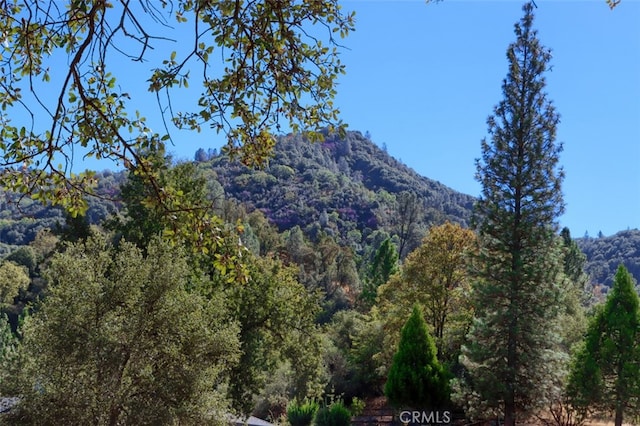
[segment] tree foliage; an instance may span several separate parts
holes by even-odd
[[[222,155],[213,159],[210,164],[228,197],[246,204],[249,211],[260,209],[281,232],[299,226],[310,238],[322,231],[334,237],[342,245],[351,245],[358,253],[376,229],[382,229],[392,237],[399,228],[394,226],[394,215],[397,210],[396,201],[402,191],[417,194],[416,203],[424,207],[413,223],[413,234],[407,234],[409,247],[416,248],[426,230],[415,224],[442,223],[447,220],[465,225],[469,221],[474,197],[457,192],[440,183],[420,175],[383,151],[356,131],[349,131],[344,135],[324,131],[324,143],[310,143],[301,135],[287,135],[277,138],[275,156],[264,170],[253,170]],[[326,222],[321,221],[322,212],[326,212]]]
[[[587,326],[586,311],[595,303],[593,289],[588,276],[585,272],[586,256],[580,249],[578,245],[571,237],[569,229],[565,227],[560,231],[560,238],[562,242],[563,273],[565,282],[564,289],[564,307],[560,321],[563,325],[561,333],[564,346],[567,352],[571,352],[573,346],[581,340]]]
[[[83,193],[91,190],[94,183],[92,172],[78,173],[73,161],[78,152],[87,157],[112,160],[124,165],[135,163],[139,172],[150,177],[157,197],[162,200],[162,190],[155,180],[153,166],[138,154],[141,150],[160,147],[170,138],[169,123],[180,129],[199,130],[206,126],[226,134],[228,152],[241,154],[242,161],[252,165],[261,164],[271,152],[274,142],[271,131],[279,129],[281,119],[295,131],[310,130],[313,136],[321,126],[338,122],[336,109],[332,102],[337,76],[344,72],[335,35],[345,37],[353,28],[353,14],[343,12],[336,0],[305,2],[197,2],[186,0],[123,2],[70,2],[23,0],[6,4],[0,11],[0,32],[3,36],[0,82],[0,105],[3,111],[0,135],[3,173],[0,177],[2,184],[17,191],[62,204],[75,214],[86,209]],[[147,117],[151,112],[139,107],[146,100],[130,97],[144,83],[157,100],[165,131],[154,132]],[[194,82],[200,83],[199,95],[187,89]]]
[[[319,309],[320,296],[309,291],[296,280],[296,268],[283,265],[280,259],[251,257],[245,260],[248,264],[249,278],[246,284],[230,286],[225,293],[231,313],[230,319],[240,325],[240,344],[241,354],[238,364],[231,369],[229,391],[234,407],[245,413],[250,413],[253,406],[253,397],[263,389],[270,375],[274,374],[278,366],[288,362],[295,377],[289,397],[303,398],[320,396],[323,385],[320,372],[319,334],[314,321]]]
[[[423,206],[415,192],[403,191],[396,196],[395,210],[392,216],[392,225],[394,232],[398,240],[398,252],[400,257],[404,258],[409,251],[413,248],[410,244],[415,237],[420,220],[423,215]]]
[[[615,413],[615,426],[622,425],[624,414],[637,413],[640,408],[640,304],[638,295],[635,290],[632,278],[624,266],[620,265],[614,280],[614,284],[603,308],[598,310],[591,322],[582,346],[575,355],[569,379],[568,392],[573,404],[578,407],[586,408],[590,407],[605,413]]]
[[[638,281],[640,281],[640,230],[636,229],[631,229],[622,231],[610,236],[604,236],[600,238],[594,238],[586,237],[577,239],[576,242],[587,258],[584,271],[588,274],[593,285],[598,285],[610,288],[613,284],[613,280],[620,264],[624,265],[632,276]]]
[[[6,381],[11,380],[11,373],[15,371],[15,363],[17,359],[17,351],[18,343],[17,339],[12,332],[11,327],[6,315],[0,312],[0,396],[4,390]]]
[[[415,305],[411,315],[403,328],[400,342],[389,373],[385,387],[385,394],[392,405],[397,406],[405,406],[413,408],[439,408],[449,400],[449,394],[448,375],[437,360],[435,344],[428,330],[419,306]]]
[[[200,424],[213,421],[211,417],[224,408],[224,394],[216,387],[222,384],[223,373],[238,360],[238,327],[226,318],[221,298],[205,299],[187,290],[189,273],[186,262],[179,250],[157,241],[148,246],[146,256],[131,243],[124,243],[116,250],[97,237],[83,244],[72,245],[52,259],[49,272],[50,292],[37,311],[24,325],[20,372],[14,392],[21,397],[20,403],[5,419],[11,424],[173,424]]]
[[[463,364],[468,368],[470,393],[460,395],[459,400],[467,405],[476,400],[468,396],[474,393],[484,405],[479,411],[502,414],[506,425],[515,425],[517,418],[528,416],[558,394],[564,356],[559,346],[558,324],[563,288],[561,254],[555,231],[555,220],[563,210],[561,187],[563,172],[558,169],[559,153],[562,147],[555,142],[556,128],[559,118],[545,92],[545,74],[551,55],[540,43],[533,27],[533,4],[524,5],[524,16],[515,27],[516,40],[507,50],[509,71],[502,87],[504,97],[488,120],[490,141],[482,140],[482,158],[477,161],[477,178],[482,185],[482,193],[474,212],[480,247],[476,266],[477,280],[474,289],[475,319],[464,353]]]
[[[398,260],[398,254],[396,249],[390,238],[386,238],[378,248],[375,253],[374,257],[365,278],[362,291],[360,297],[364,309],[371,308],[375,301],[379,287],[388,281],[392,275],[396,273],[399,269]]]
[[[29,279],[28,270],[24,267],[10,261],[6,260],[0,263],[0,308],[3,308],[13,303],[13,299],[17,296],[20,290],[25,290],[29,284]]]
[[[456,333],[460,336],[464,336],[468,330],[469,317],[472,311],[469,301],[470,284],[468,256],[472,255],[475,249],[476,237],[472,230],[463,229],[460,225],[448,223],[430,228],[420,247],[410,254],[405,263],[404,273],[408,280],[418,283],[423,295],[419,302],[425,307],[425,319],[432,328],[440,357],[457,358],[457,350],[453,347]],[[457,324],[463,329],[458,331],[452,324]]]
[[[621,1],[622,0],[606,0],[607,5],[613,10]]]
[[[354,397],[379,396],[384,382],[379,370],[376,355],[384,344],[383,337],[383,330],[379,322],[366,315],[354,310],[339,311],[333,318],[331,322],[325,325],[325,333],[326,339],[324,351],[324,361],[329,378],[326,389],[334,394],[340,395],[347,401],[351,401]]]
[[[122,199],[125,208],[123,214],[117,214],[107,222],[107,227],[117,232],[120,236],[144,249],[153,238],[161,236],[189,250],[191,254],[189,259],[192,264],[203,268],[206,273],[216,273],[229,282],[246,282],[247,278],[242,257],[247,250],[241,239],[243,228],[242,223],[230,224],[216,209],[216,194],[211,189],[203,170],[193,163],[179,163],[172,166],[170,157],[164,155],[164,150],[149,153],[147,157],[153,159],[158,181],[162,183],[164,192],[177,195],[167,199],[165,205],[161,206],[148,200],[154,190],[152,182],[131,170],[122,189]]]
[[[409,306],[416,302],[422,306],[424,317],[435,340],[439,358],[447,363],[456,364],[461,344],[469,329],[472,310],[470,303],[470,277],[468,273],[469,256],[475,248],[476,238],[472,231],[448,222],[442,225],[432,227],[418,248],[408,255],[399,272],[379,288],[377,303],[374,310],[376,314],[383,322],[385,329],[385,348],[395,348],[403,325],[410,314]],[[381,360],[384,365],[389,361],[392,353],[383,350]]]

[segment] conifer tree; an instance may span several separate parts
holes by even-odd
[[[639,298],[634,288],[632,277],[624,266],[620,265],[616,274],[613,286],[603,309],[597,312],[590,325],[583,345],[575,356],[569,379],[568,392],[573,404],[578,408],[592,407],[600,411],[615,413],[615,426],[621,426],[624,413],[633,410],[640,411],[640,317]]]
[[[476,161],[477,178],[482,185],[482,194],[474,209],[474,224],[478,232],[480,249],[475,262],[477,277],[474,289],[475,319],[461,360],[468,370],[467,395],[475,395],[483,413],[504,416],[504,425],[513,425],[549,401],[559,389],[563,355],[558,346],[557,318],[560,311],[562,261],[555,220],[563,210],[561,187],[563,171],[557,166],[562,145],[555,142],[556,128],[559,118],[545,92],[545,74],[551,57],[549,50],[541,45],[533,28],[533,5],[527,2],[524,7],[524,16],[515,26],[516,41],[510,45],[507,51],[509,70],[502,87],[504,97],[488,120],[490,140],[482,140],[482,158]],[[463,390],[458,393],[459,400],[463,402]]]
[[[449,400],[449,388],[447,374],[436,358],[436,349],[434,341],[429,333],[419,306],[415,305],[412,314],[403,328],[400,342],[390,370],[385,388],[385,394],[392,405],[399,406],[405,404],[410,407],[417,408],[427,407],[432,408],[440,407]]]
[[[398,271],[398,253],[395,246],[390,238],[386,238],[381,244],[376,252],[364,283],[362,292],[360,296],[363,308],[368,309],[374,304],[379,287],[387,282],[391,276]]]

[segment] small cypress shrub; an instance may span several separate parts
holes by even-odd
[[[425,407],[436,408],[444,406],[448,402],[450,393],[447,373],[437,359],[435,343],[429,332],[419,306],[415,304],[412,314],[407,321],[401,331],[401,339],[390,369],[384,391],[391,405],[398,407],[402,405],[419,408]]]
[[[312,400],[307,400],[305,399],[302,404],[299,403],[295,400],[290,403],[287,408],[287,418],[291,426],[310,426],[318,410],[319,406],[317,402]]]
[[[351,422],[351,411],[340,401],[335,401],[329,406],[320,408],[316,414],[314,424],[317,426],[349,426]]]

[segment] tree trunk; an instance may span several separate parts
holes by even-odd
[[[618,403],[617,405],[616,403],[615,425],[616,426],[622,426],[623,418],[623,408],[622,404]]]
[[[514,399],[512,394],[508,394],[505,403],[504,426],[515,426],[516,422],[515,403]]]

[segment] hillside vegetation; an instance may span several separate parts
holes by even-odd
[[[264,169],[251,169],[215,151],[198,150],[194,157],[199,169],[206,170],[211,192],[219,191],[218,196],[235,201],[248,211],[259,210],[281,232],[297,227],[309,238],[317,238],[320,233],[335,236],[341,245],[349,246],[362,253],[367,251],[365,246],[379,239],[375,230],[395,235],[397,244],[404,227],[405,247],[402,254],[406,255],[418,245],[428,226],[449,221],[468,226],[475,197],[456,191],[439,182],[423,176],[391,156],[358,131],[348,131],[343,139],[335,134],[327,134],[324,143],[302,143],[300,135],[283,135],[278,138],[275,155]],[[66,214],[59,208],[46,207],[25,197],[21,198],[4,192],[0,204],[0,254],[6,254],[33,241],[39,230],[60,229],[66,222]],[[585,270],[593,283],[610,287],[617,268],[622,263],[636,280],[640,282],[640,230],[626,230],[610,236],[576,238],[576,242],[586,256]],[[99,224],[122,207],[118,201],[120,186],[126,179],[125,172],[102,171],[97,174],[99,197],[90,199],[86,218],[89,224]],[[399,194],[415,194],[415,200],[407,196],[404,201],[415,201],[416,215],[400,214]]]
[[[286,403],[294,398],[332,393],[348,400],[380,396],[399,341],[400,333],[414,303],[419,303],[434,338],[440,362],[453,373],[460,371],[459,357],[470,325],[472,308],[468,293],[472,283],[465,254],[474,248],[477,234],[468,230],[474,199],[416,173],[358,132],[347,132],[344,137],[328,133],[324,142],[304,142],[298,134],[279,137],[274,156],[266,167],[253,170],[214,151],[197,150],[194,162],[175,162],[161,155],[165,183],[183,192],[185,197],[205,201],[220,221],[216,222],[229,241],[241,241],[240,245],[217,246],[216,250],[172,259],[178,263],[188,260],[195,272],[187,285],[222,315],[208,324],[229,323],[238,329],[237,335],[218,336],[231,357],[209,354],[214,365],[239,356],[227,373],[232,384],[226,395],[232,408],[265,416],[284,412]],[[105,246],[93,254],[131,250],[122,259],[138,259],[129,266],[133,275],[143,272],[154,259],[142,253],[155,247],[157,234],[171,226],[171,218],[144,205],[146,187],[138,176],[124,172],[98,172],[98,197],[91,199],[87,215],[74,218],[57,207],[46,207],[26,197],[3,193],[0,227],[5,273],[18,277],[18,297],[6,299],[3,310],[10,328],[15,331],[24,313],[37,314],[42,302],[54,304],[51,312],[66,312],[55,307],[57,292],[64,291],[81,301],[86,292],[71,279],[63,286],[52,280],[51,265],[57,265],[62,274],[90,274],[90,265],[64,269],[78,259],[73,250],[88,254],[84,241]],[[576,240],[587,255],[586,263],[575,242],[563,230],[565,273],[578,289],[584,283],[582,269],[590,272],[595,283],[611,285],[611,268],[622,262],[638,277],[639,231],[624,231],[612,237]],[[106,291],[127,292],[128,302],[135,306],[146,293],[107,271],[104,282],[86,283]],[[577,342],[584,319],[578,314],[579,299],[576,292],[566,319],[566,346]],[[246,278],[244,285],[229,287],[218,263],[222,257],[240,259],[238,274]],[[7,387],[4,392],[16,394],[33,388],[27,369],[19,382],[24,388]],[[50,331],[37,324],[32,331],[45,343]],[[51,352],[71,350],[62,339],[61,347],[49,341]],[[121,237],[139,246],[111,247]],[[171,298],[184,298],[181,287],[166,294]],[[126,322],[132,311],[117,317]],[[90,238],[102,233],[104,242]],[[153,250],[176,250],[161,245]],[[84,387],[100,394],[101,388]],[[131,340],[131,349],[142,342]]]
[[[358,243],[377,229],[384,229],[392,233],[394,229],[407,228],[397,234],[408,232],[407,250],[403,250],[403,256],[418,243],[428,225],[451,221],[466,226],[470,218],[474,198],[451,189],[441,183],[420,175],[385,152],[360,133],[351,131],[342,138],[335,134],[326,134],[324,143],[308,143],[299,135],[281,136],[277,141],[275,155],[266,168],[259,170],[250,169],[236,162],[232,163],[224,156],[216,156],[209,160],[219,182],[223,186],[226,196],[246,205],[249,210],[258,209],[282,231],[298,226],[312,236],[321,231],[338,234],[343,243]],[[400,202],[401,194],[413,194],[415,198],[405,197],[403,206]]]
[[[624,265],[636,280],[640,282],[640,230],[636,229],[621,231],[611,236],[602,236],[597,238],[585,237],[576,240],[580,248],[585,254],[587,258],[587,262],[585,266],[585,272],[590,276],[593,283],[611,287],[613,282],[613,278],[619,265]]]

